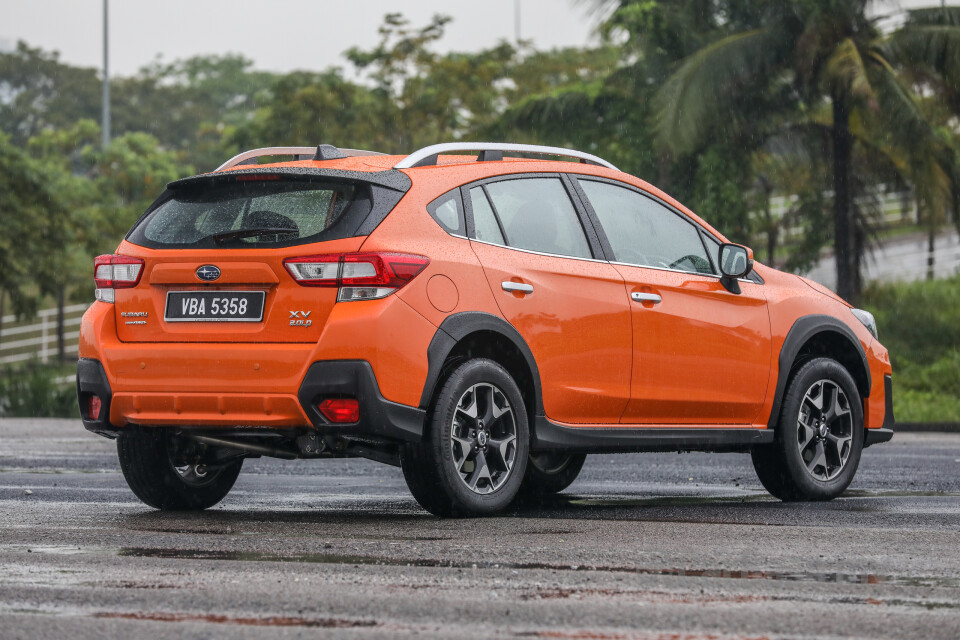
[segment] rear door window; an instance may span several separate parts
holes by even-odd
[[[489,197],[488,206],[498,224],[497,232],[492,224],[486,221],[484,234],[489,233],[492,239],[487,241],[494,242],[498,230],[503,237],[503,243],[511,247],[555,255],[583,258],[593,257],[577,213],[560,178],[547,177],[504,180],[485,184],[483,188]],[[481,229],[475,218],[479,207],[481,220],[488,215],[483,205],[474,206],[475,228]],[[471,203],[485,200],[474,195],[474,188],[471,192]]]

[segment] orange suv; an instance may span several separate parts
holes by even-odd
[[[560,148],[488,143],[451,143],[427,147],[405,157],[331,147],[258,149],[240,154],[214,172],[174,181],[140,219],[114,253],[95,259],[96,300],[82,320],[77,382],[82,423],[88,430],[117,440],[121,469],[135,495],[158,509],[204,509],[226,497],[247,457],[307,458],[362,457],[399,466],[417,502],[437,515],[489,514],[501,510],[519,495],[559,492],[575,480],[588,453],[635,451],[749,451],[763,486],[782,500],[825,500],[843,493],[855,474],[863,447],[892,438],[891,365],[872,318],[814,282],[755,263],[749,249],[732,243],[670,196],[590,154]],[[267,156],[293,156],[292,162],[258,164]]]

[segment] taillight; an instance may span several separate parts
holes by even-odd
[[[338,301],[376,299],[385,297],[402,287],[422,271],[429,263],[429,259],[424,256],[394,253],[352,253],[318,255],[285,259],[284,265],[295,281],[304,286],[338,287]]]
[[[138,283],[142,274],[144,263],[143,259],[120,255],[102,255],[95,258],[94,262],[96,290],[95,295],[96,299],[105,302],[113,303],[115,299],[114,289],[135,287]]]
[[[337,287],[338,283],[341,256],[337,254],[330,254],[286,259],[283,264],[293,278],[301,285],[306,286]]]

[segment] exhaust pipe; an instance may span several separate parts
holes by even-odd
[[[236,449],[265,456],[291,460],[299,458],[298,454],[286,449],[258,444],[249,442],[206,436],[185,434],[190,438],[199,443],[220,447]]]

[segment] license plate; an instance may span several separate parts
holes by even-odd
[[[164,320],[168,322],[258,322],[262,320],[265,294],[263,291],[171,291],[167,293]]]

